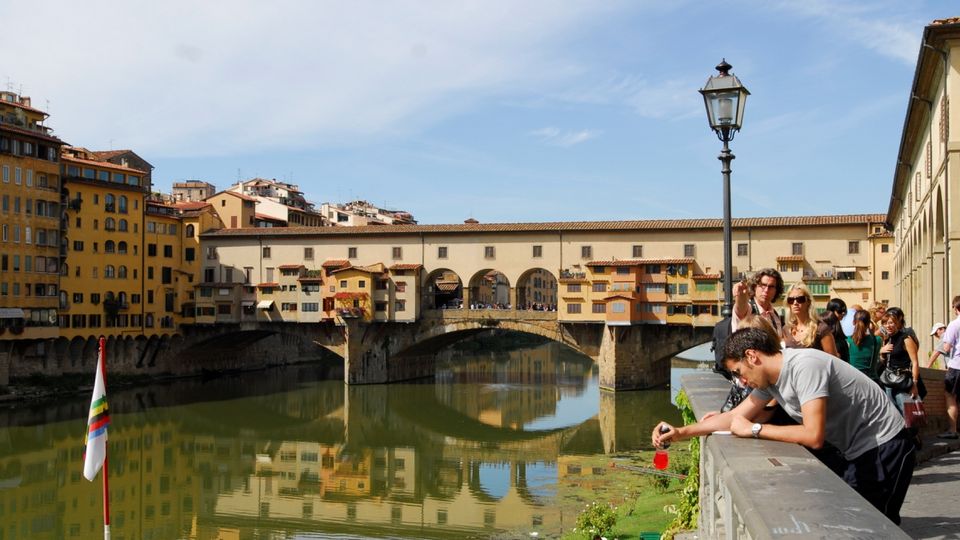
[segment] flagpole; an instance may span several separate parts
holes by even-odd
[[[104,444],[104,457],[102,469],[103,495],[104,540],[110,540],[110,523],[109,500],[108,465],[108,444]],[[105,337],[101,336],[99,341],[100,353],[102,361],[100,362],[101,372],[101,376],[103,380],[104,390],[106,386],[106,341]]]

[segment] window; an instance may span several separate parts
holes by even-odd
[[[612,304],[611,311],[614,313],[626,313],[626,302],[615,302]]]
[[[592,291],[595,292],[606,292],[607,290],[607,283],[605,282],[598,282],[592,284]]]
[[[688,294],[688,284],[683,284],[682,282],[678,287],[678,292],[680,295],[684,295]]]
[[[312,260],[314,257],[314,248],[310,247],[305,247],[304,250],[304,259],[308,260]]]
[[[128,200],[126,196],[121,195],[118,199],[118,211],[124,214],[128,212]]]
[[[173,256],[173,246],[171,245],[164,245],[163,248],[163,256],[167,258],[172,258]]]
[[[262,258],[267,259],[271,258],[271,248],[266,246],[262,248]],[[209,252],[208,255],[209,257]]]
[[[357,247],[348,247],[348,259],[356,259],[358,254]]]
[[[649,264],[645,266],[645,272],[648,274],[657,274],[661,273],[661,268],[659,264]]]
[[[157,254],[157,245],[155,244],[148,244],[147,255],[150,256],[156,256]]]
[[[319,312],[320,304],[316,302],[301,303],[301,311],[306,312]]]
[[[684,244],[683,249],[684,257],[694,257],[695,255],[695,248],[694,244]]]
[[[401,312],[405,311],[405,308],[406,300],[396,300],[395,303],[395,311],[397,312]]]
[[[190,224],[185,227],[185,237],[192,238],[195,236],[195,229],[194,225]]]
[[[107,240],[104,245],[104,252],[107,253],[115,253],[116,250],[114,241],[110,240]]]
[[[73,303],[83,303],[83,293],[73,293],[73,298],[72,296]]]
[[[537,258],[541,258],[542,256],[542,245],[535,245],[533,246],[532,247],[532,257]]]
[[[125,219],[122,219],[118,220],[118,231],[123,232],[127,232],[128,230],[128,221]]]
[[[438,253],[437,257],[440,259],[446,259],[448,256],[448,248],[445,246],[441,246],[439,247],[438,248]]]
[[[492,259],[495,258],[495,250],[494,246],[485,246],[484,249],[484,257],[488,259]]]
[[[803,243],[801,242],[796,242],[792,243],[792,255],[803,255]]]
[[[572,314],[578,314],[582,312],[582,304],[578,303],[568,303],[567,306],[567,313]]]
[[[606,313],[606,303],[596,302],[592,304],[592,313],[598,314],[602,313]]]
[[[588,259],[592,257],[592,247],[590,246],[581,246],[581,258]]]
[[[748,254],[748,244],[746,243],[738,243],[737,246],[737,255],[740,256],[747,256]]]
[[[189,247],[191,248],[185,248],[185,250],[184,257],[185,261],[194,261],[195,259],[195,248]]]
[[[641,245],[633,245],[632,248],[632,257],[635,258],[642,258],[643,254],[643,246]]]
[[[569,283],[571,284],[567,284],[567,292],[581,292],[581,284],[577,283]]]
[[[392,250],[392,257],[394,260],[401,259],[402,257],[402,248],[400,247],[393,247]]]
[[[387,302],[380,301],[376,301],[374,307],[375,307],[375,311],[380,312],[386,312],[387,310]]]
[[[849,241],[848,244],[848,254],[859,254],[860,250],[860,242],[858,241]]]
[[[625,266],[618,266],[616,270],[617,275],[629,275],[630,273],[630,268]]]
[[[341,289],[345,289],[348,287],[348,283],[347,280],[340,280],[339,285],[339,286]]]
[[[881,274],[881,279],[884,280],[888,280],[889,278],[889,271],[882,271]]]
[[[881,252],[884,253],[888,253],[890,245],[888,244],[882,244],[881,247]]]
[[[359,288],[365,288],[366,286],[366,281],[364,280],[359,280],[358,284]]]

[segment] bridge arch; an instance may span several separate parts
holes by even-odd
[[[447,268],[439,268],[432,271],[424,277],[422,288],[422,306],[426,309],[434,309],[457,308],[462,307],[463,301],[463,285],[462,280],[456,272]]]
[[[486,268],[476,272],[470,279],[468,300],[471,308],[481,309],[486,308],[498,308],[502,309],[515,304],[515,300],[510,282],[506,275],[501,271],[491,268]]]
[[[516,283],[516,309],[546,311],[555,310],[558,302],[558,281],[555,275],[548,270],[539,267],[530,269],[521,274]]]

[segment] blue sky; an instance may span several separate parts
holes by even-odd
[[[314,203],[360,199],[412,212],[423,223],[451,223],[474,217],[483,222],[721,217],[720,143],[708,129],[699,90],[724,56],[750,91],[743,130],[732,143],[734,217],[886,212],[899,140],[923,27],[934,19],[960,15],[955,2],[823,1],[441,2],[148,2],[51,2],[5,3],[0,84],[30,96],[52,114],[48,124],[68,143],[93,149],[131,148],[155,165],[154,186],[166,192],[173,181],[195,178],[223,187],[254,175],[297,183]]]

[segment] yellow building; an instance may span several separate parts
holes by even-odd
[[[60,319],[60,334],[68,338],[104,335],[140,335],[144,328],[143,226],[146,190],[143,171],[99,160],[94,153],[78,147],[63,147],[61,153],[61,166],[66,202],[64,243],[67,255],[61,278],[63,309]]]
[[[382,262],[368,266],[350,266],[336,270],[331,273],[335,309],[338,316],[345,319],[358,319],[369,322],[381,316],[375,314],[375,301],[377,308],[381,307],[380,291],[375,299],[375,292],[376,282],[384,276],[386,270]]]
[[[52,134],[52,130],[43,124],[48,114],[32,107],[30,98],[10,92],[0,92],[0,227],[2,231],[0,238],[0,340],[50,338],[58,336],[57,321],[60,295],[58,285],[61,262],[60,237],[60,172],[58,164],[60,148],[63,142]]]
[[[210,197],[206,200],[212,207],[222,221],[225,228],[233,229],[254,226],[256,222],[256,211],[257,199],[234,191],[222,191]]]
[[[143,325],[145,334],[173,334],[182,322],[182,303],[190,303],[190,296],[194,287],[194,274],[184,270],[185,259],[189,256],[183,246],[183,229],[181,215],[175,206],[164,204],[158,201],[146,201],[144,214],[145,230],[143,236]]]

